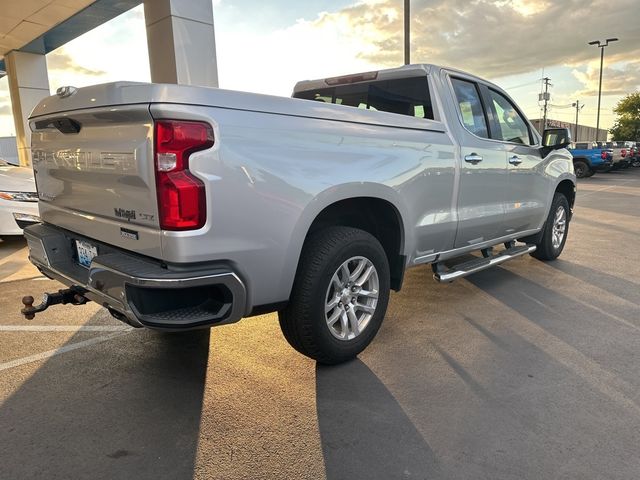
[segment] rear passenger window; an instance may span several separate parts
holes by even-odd
[[[478,89],[475,83],[460,79],[455,78],[451,78],[452,83],[456,99],[463,123],[468,130],[478,136],[488,138],[488,132],[486,120]]]
[[[387,80],[347,85],[341,85],[314,90],[298,92],[293,97],[304,99],[344,105],[364,109],[375,110],[429,119],[434,119],[433,111],[427,77],[426,76],[391,80]]]

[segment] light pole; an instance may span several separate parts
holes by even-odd
[[[604,43],[598,40],[588,42],[589,45],[595,45],[601,49],[600,62],[599,86],[598,95],[597,118],[596,135],[596,141],[598,141],[599,130],[600,112],[601,96],[602,82],[603,66],[604,52],[604,48],[609,45],[610,42],[618,41],[618,38],[609,38],[604,41]]]
[[[410,64],[410,0],[404,0],[404,64],[406,65]]]

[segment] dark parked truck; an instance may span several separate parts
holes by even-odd
[[[390,290],[400,290],[406,268],[431,264],[436,281],[447,282],[528,253],[543,260],[554,260],[564,248],[575,195],[575,178],[566,129],[548,130],[541,138],[510,97],[496,85],[463,72],[430,65],[414,65],[388,70],[298,83],[292,99],[198,87],[136,83],[114,83],[77,89],[66,87],[40,103],[31,114],[33,159],[43,223],[25,229],[32,262],[46,275],[70,287],[49,296],[38,306],[28,297],[23,312],[28,318],[52,304],[95,301],[130,325],[175,331],[233,323],[248,315],[277,311],[284,336],[297,351],[329,365],[353,358],[373,340],[386,313]],[[479,252],[471,261],[465,254]]]

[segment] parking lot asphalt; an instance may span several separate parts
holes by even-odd
[[[28,322],[19,316],[20,297],[61,288],[56,282],[44,279],[28,263],[23,239],[0,242],[0,479],[191,479],[640,479],[640,264],[640,168],[580,180],[575,213],[565,251],[558,261],[545,264],[527,256],[448,285],[434,283],[429,266],[409,270],[402,292],[393,295],[385,322],[373,344],[355,361],[336,367],[322,367],[292,351],[281,336],[276,315],[265,315],[209,331],[169,334],[127,328],[93,304],[80,307],[55,306]]]

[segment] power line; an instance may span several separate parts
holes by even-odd
[[[516,89],[535,84],[536,84],[543,79],[538,79],[525,83],[513,86],[502,87],[506,90],[511,90]]]

